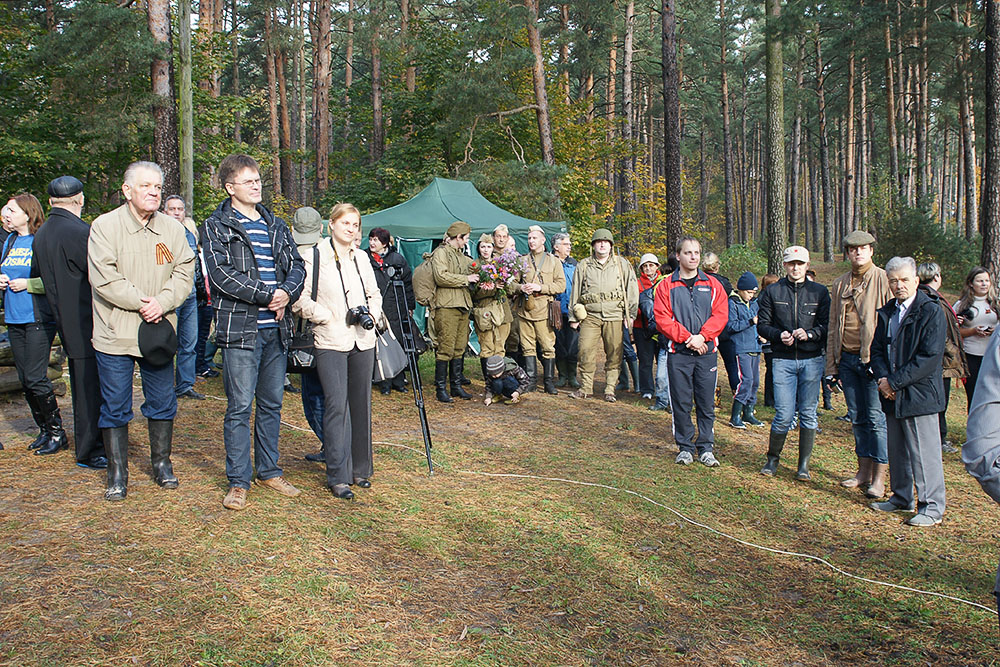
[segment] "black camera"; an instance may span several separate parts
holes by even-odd
[[[356,306],[348,310],[346,314],[346,323],[349,325],[358,325],[367,330],[372,330],[375,326],[375,322],[367,306]]]
[[[976,312],[972,307],[968,308],[957,314],[958,316],[964,319],[966,323],[972,320],[976,317]]]

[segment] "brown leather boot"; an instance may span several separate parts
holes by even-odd
[[[858,457],[858,471],[853,477],[846,479],[839,483],[846,488],[854,488],[865,486],[871,484],[872,464],[872,459],[865,457]]]
[[[870,498],[882,498],[885,494],[885,479],[888,466],[885,464],[880,464],[871,460],[872,480],[866,492],[866,496]]]

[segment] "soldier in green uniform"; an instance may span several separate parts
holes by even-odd
[[[444,241],[433,251],[431,262],[436,288],[434,318],[437,342],[435,376],[436,397],[440,402],[452,403],[452,396],[468,400],[473,397],[462,389],[461,379],[464,352],[468,342],[470,312],[473,306],[470,285],[479,282],[479,274],[473,268],[473,259],[462,252],[468,242],[471,229],[466,222],[456,221],[447,228]],[[450,377],[451,396],[447,391]]]
[[[519,327],[519,336],[525,359],[524,367],[529,378],[529,392],[537,389],[537,368],[536,351],[540,347],[543,361],[543,377],[545,393],[558,394],[555,385],[555,331],[549,320],[549,303],[566,289],[565,278],[561,262],[553,255],[545,251],[545,236],[541,226],[534,225],[529,228],[528,240],[529,252],[521,257],[520,296],[516,302]]]
[[[638,286],[634,269],[625,258],[612,253],[614,236],[608,229],[599,228],[592,235],[592,255],[579,262],[574,274],[569,303],[570,327],[579,328],[579,367],[581,388],[570,394],[571,398],[586,398],[592,394],[599,347],[603,341],[605,356],[606,383],[604,397],[607,402],[615,402],[614,388],[618,380],[623,354],[623,321],[634,321],[638,310]]]

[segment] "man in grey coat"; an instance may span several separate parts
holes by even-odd
[[[978,481],[985,492],[1000,505],[1000,338],[993,334],[984,356],[967,422],[967,441],[961,449],[962,460],[968,472]],[[1000,568],[998,568],[994,591],[1000,610]]]

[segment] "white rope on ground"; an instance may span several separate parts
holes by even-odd
[[[915,588],[874,579],[854,574],[819,556],[774,548],[748,541],[692,519],[675,509],[638,492],[609,485],[564,478],[540,476],[531,474],[501,473],[456,469],[457,473],[494,478],[527,479],[575,485],[603,489],[631,495],[670,512],[683,521],[697,527],[744,546],[775,554],[817,562],[845,577],[870,584],[921,595],[941,598],[983,610],[993,616],[998,616],[998,610],[979,603],[947,594]],[[411,446],[384,441],[373,441],[373,444],[394,447],[412,451],[424,457],[426,452]],[[304,428],[281,420],[281,424],[291,429],[311,433],[311,429]],[[206,394],[207,398],[222,401],[226,399]]]

